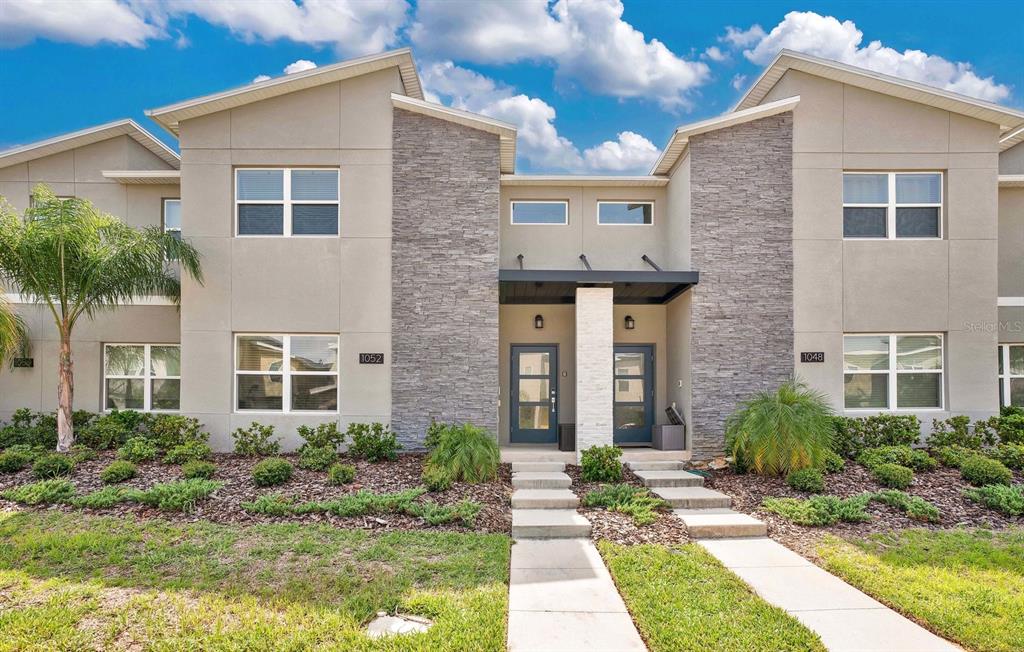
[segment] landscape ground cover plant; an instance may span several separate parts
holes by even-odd
[[[81,512],[0,512],[0,594],[5,596],[0,621],[0,649],[182,649],[220,651],[247,649],[291,649],[504,651],[505,647],[510,540],[504,535],[439,532],[399,532],[377,533],[312,524],[239,525],[91,516]],[[426,634],[375,641],[365,636],[361,627],[379,611],[417,614],[435,621]]]

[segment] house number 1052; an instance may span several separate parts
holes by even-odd
[[[359,364],[384,364],[384,353],[359,353]]]

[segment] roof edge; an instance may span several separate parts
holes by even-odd
[[[502,186],[591,186],[606,187],[623,186],[646,187],[657,187],[667,185],[670,180],[667,176],[633,175],[624,175],[620,176],[608,175],[540,175],[518,174],[503,174],[499,180]]]
[[[998,186],[1001,188],[1024,188],[1024,174],[1000,174],[998,177]]]
[[[1012,130],[999,140],[999,147],[1000,151],[1005,151],[1015,146],[1024,141],[1024,124],[1015,130]]]
[[[177,170],[180,166],[180,155],[130,118],[124,118],[16,147],[0,152],[0,167],[5,167],[66,151],[122,135],[127,135]],[[52,150],[38,156],[30,156],[32,151],[50,147]],[[13,158],[13,163],[5,160]]]

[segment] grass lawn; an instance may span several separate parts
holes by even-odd
[[[1024,529],[995,533],[983,530],[951,530],[943,531],[909,530],[898,533],[872,536],[865,540],[846,541],[833,537],[825,539],[818,550],[828,569],[877,599],[925,624],[936,633],[978,652],[1024,651]]]
[[[158,649],[163,650],[286,650],[325,649],[348,650],[505,650],[510,540],[502,535],[417,532],[373,533],[306,524],[243,526],[95,517],[77,513],[0,511],[0,650]],[[436,624],[425,634],[373,641],[361,633],[361,626],[378,611],[397,611],[432,617]]]
[[[669,547],[656,545],[621,546],[603,541],[598,545],[632,616],[651,651],[718,650],[733,652],[774,650],[825,651],[817,636],[783,611],[758,598],[744,582],[727,570],[712,556],[696,544]]]

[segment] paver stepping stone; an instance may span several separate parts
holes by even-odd
[[[574,509],[514,509],[512,511],[512,538],[560,538],[589,537],[591,529],[591,523]]]
[[[764,537],[768,534],[766,524],[748,515],[730,510],[714,509],[710,510],[675,510],[675,514],[682,519],[691,537],[696,538]]]
[[[685,465],[681,462],[677,461],[665,461],[651,460],[649,461],[633,461],[627,462],[627,466],[634,471],[671,470],[683,470]]]
[[[579,497],[569,489],[517,489],[512,493],[511,502],[513,508],[528,509],[575,509],[579,504]]]
[[[634,472],[647,487],[673,487],[702,486],[704,481],[702,476],[681,470],[640,470]]]
[[[726,494],[700,486],[693,487],[657,487],[652,490],[654,494],[664,499],[674,508],[699,509],[704,508],[730,508],[732,499]]]
[[[567,489],[571,486],[571,480],[568,475],[562,472],[520,472],[513,473],[512,480],[513,487],[517,489],[558,489],[562,488]]]
[[[513,473],[528,472],[564,472],[565,464],[561,462],[515,462],[511,464]]]

